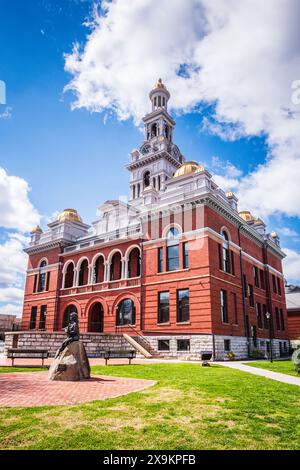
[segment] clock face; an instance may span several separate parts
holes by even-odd
[[[149,144],[145,144],[147,145],[142,146],[141,151],[142,154],[146,154],[150,152],[151,150],[151,146]]]

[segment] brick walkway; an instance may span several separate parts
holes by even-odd
[[[104,376],[92,376],[90,380],[75,382],[48,381],[48,372],[22,372],[18,373],[0,373],[0,406],[11,407],[23,407],[53,405],[70,405],[117,397],[133,392],[140,391],[155,384],[155,381]]]

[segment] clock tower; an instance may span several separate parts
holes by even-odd
[[[152,111],[143,118],[144,126],[144,141],[138,149],[134,149],[131,153],[131,161],[127,168],[131,173],[130,190],[131,190],[130,199],[131,204],[141,204],[145,192],[151,191],[158,196],[160,192],[164,191],[166,180],[172,177],[174,173],[185,160],[179,149],[173,142],[173,134],[175,122],[168,112],[167,107],[170,94],[160,78],[149,93],[152,106]]]

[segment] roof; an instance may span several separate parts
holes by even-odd
[[[296,292],[294,293],[288,293],[286,294],[286,298],[287,310],[300,310],[300,292]]]

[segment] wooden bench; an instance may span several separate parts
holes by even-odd
[[[134,350],[107,350],[100,353],[100,357],[103,357],[105,360],[105,364],[106,366],[109,359],[125,358],[129,360],[129,364],[131,364],[132,359],[136,357],[136,351]]]
[[[14,348],[9,348],[7,352],[7,357],[12,360],[12,364],[10,365],[14,366],[14,362],[15,358],[37,358],[42,359],[42,367],[44,367],[44,359],[48,358],[48,350],[46,349],[34,349]]]

